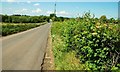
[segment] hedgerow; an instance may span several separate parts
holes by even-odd
[[[91,17],[90,13],[86,13],[85,15],[84,13],[83,19],[77,20],[72,20],[64,22],[62,22],[62,26],[59,27],[59,34],[65,43],[64,49],[65,50],[61,52],[65,52],[64,51],[68,52],[72,50],[74,50],[76,53],[76,57],[83,63],[88,67],[88,70],[113,70],[120,69],[120,36],[120,25],[118,24],[111,24],[98,21],[95,21],[95,19]],[[56,34],[58,34],[57,32]],[[57,28],[56,29],[57,31]]]
[[[26,23],[22,24],[18,24],[12,23],[6,24],[8,23],[4,23],[0,24],[2,25],[2,36],[6,36],[9,35],[23,31],[33,28],[37,27],[41,25],[43,24],[24,24]]]

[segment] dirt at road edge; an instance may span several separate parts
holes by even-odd
[[[43,59],[42,70],[54,70],[54,58],[52,48],[52,44],[51,31],[49,31],[49,33],[48,38],[46,51],[44,61]]]

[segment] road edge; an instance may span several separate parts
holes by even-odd
[[[42,67],[41,70],[54,70],[55,68],[54,61],[54,57],[52,49],[52,43],[51,30],[49,32],[48,38],[46,51],[44,56],[43,63],[41,66]]]

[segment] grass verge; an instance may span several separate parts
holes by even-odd
[[[62,25],[57,22],[58,23],[53,23],[52,26],[51,30],[52,29],[51,35],[52,33],[52,45],[54,57],[55,61],[54,59],[55,63],[55,69],[58,70],[85,70],[86,69],[85,64],[82,64],[79,59],[78,59],[74,56],[76,55],[75,51],[71,51],[67,52],[65,50],[65,44],[62,38],[60,33],[62,32],[58,32],[61,30],[59,30]],[[57,27],[57,31],[56,29]]]

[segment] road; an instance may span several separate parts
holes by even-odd
[[[32,29],[27,31],[12,35],[5,37],[2,38],[2,70],[41,70],[41,65],[43,61],[44,55],[46,48],[48,35],[50,27],[50,24],[45,24],[45,25]]]

